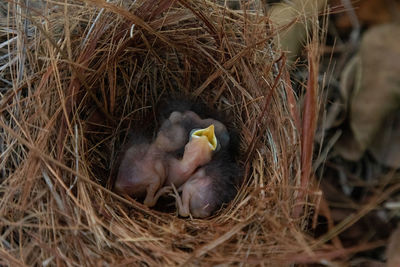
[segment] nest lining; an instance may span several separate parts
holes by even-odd
[[[1,125],[4,144],[11,148],[3,153],[0,208],[2,245],[2,263],[39,264],[95,265],[104,262],[111,264],[177,265],[182,264],[252,263],[285,261],[286,255],[296,253],[307,240],[302,231],[306,218],[295,221],[291,218],[290,210],[295,200],[295,187],[300,175],[299,149],[297,132],[288,109],[285,83],[276,72],[280,54],[270,43],[274,33],[268,30],[268,20],[259,11],[232,11],[214,3],[203,1],[124,1],[125,6],[92,0],[84,4],[71,2],[67,9],[49,2],[42,16],[29,15],[35,38],[28,38],[25,79],[3,96],[0,109],[2,113]],[[242,155],[241,162],[245,170],[245,182],[234,201],[211,218],[204,220],[181,219],[174,214],[148,209],[138,202],[121,198],[112,192],[112,170],[127,129],[139,122],[152,120],[158,101],[173,94],[189,95],[230,114],[240,134]],[[15,72],[10,72],[11,79],[17,84]],[[100,16],[99,8],[104,8]]]

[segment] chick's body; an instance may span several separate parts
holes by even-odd
[[[182,119],[182,114],[175,112],[164,122],[153,143],[150,142],[150,138],[143,135],[136,131],[131,133],[131,136],[127,145],[128,149],[123,154],[114,188],[117,193],[129,195],[135,197],[141,197],[145,196],[144,204],[150,207],[155,205],[158,198],[157,192],[163,185],[168,174],[168,153],[178,150],[185,145],[187,132],[183,126],[179,123]]]
[[[154,141],[139,134],[134,134],[127,149],[123,155],[114,189],[119,193],[137,197],[145,196],[144,204],[150,207],[155,205],[159,197],[168,191],[168,186],[173,185],[180,188],[182,192],[182,202],[178,203],[178,210],[181,216],[188,216],[191,212],[194,217],[203,218],[209,216],[224,203],[230,202],[236,191],[238,169],[231,154],[232,141],[226,126],[221,122],[210,117],[200,116],[197,111],[190,110],[189,105],[179,103],[171,104],[170,108],[177,107],[173,109],[165,110],[161,115],[164,119]],[[217,149],[213,152],[205,138],[190,138],[193,131],[211,126],[215,129],[217,144]]]
[[[167,167],[165,163],[165,152],[159,149],[156,144],[151,144],[147,141],[142,139],[141,141],[130,146],[126,151],[120,165],[117,178],[115,185],[115,190],[119,193],[124,193],[132,196],[139,197],[145,196],[144,205],[151,206],[155,205],[155,195],[160,186],[164,183],[167,173]]]
[[[242,171],[236,162],[236,157],[238,153],[238,137],[234,128],[227,128],[223,121],[227,122],[227,118],[224,114],[207,109],[202,106],[197,106],[192,103],[182,102],[184,103],[176,102],[169,106],[170,110],[177,110],[189,117],[190,126],[189,129],[207,127],[213,123],[215,126],[215,131],[219,144],[219,150],[213,154],[211,159],[206,163],[202,165],[198,165],[191,175],[182,175],[182,170],[178,168],[174,170],[174,164],[178,159],[171,159],[168,164],[169,168],[166,183],[168,186],[171,182],[178,187],[181,185],[179,189],[181,196],[177,195],[177,208],[180,215],[185,217],[191,215],[197,218],[204,218],[210,216],[224,204],[232,200],[235,196],[238,188],[242,182]],[[189,157],[186,147],[182,158]],[[186,129],[186,132],[190,131]]]
[[[182,197],[177,199],[177,205],[179,215],[186,217],[190,215],[197,218],[203,218],[208,217],[211,215],[225,203],[227,203],[234,198],[237,192],[237,188],[240,184],[241,180],[240,170],[236,163],[232,161],[227,153],[224,153],[214,158],[206,165],[198,169],[179,190],[182,192]]]
[[[115,190],[120,193],[138,197],[145,196],[144,204],[150,207],[155,205],[159,197],[163,192],[159,189],[165,184],[179,186],[185,182],[193,173],[198,167],[208,163],[211,159],[212,152],[208,146],[207,140],[199,139],[189,141],[189,135],[191,130],[215,123],[217,131],[217,135],[223,136],[223,140],[229,139],[225,128],[220,122],[208,119],[206,120],[201,119],[198,115],[190,111],[184,112],[172,112],[167,120],[164,121],[153,143],[138,134],[134,134],[131,139],[131,144],[124,154],[123,158],[121,162],[115,186]],[[176,158],[176,151],[185,150],[183,158]]]
[[[173,144],[185,144],[183,155],[181,159],[173,155],[170,155],[167,160],[168,168],[168,173],[165,185],[170,185],[171,183],[178,187],[184,183],[194,172],[199,167],[210,162],[212,155],[212,151],[208,148],[207,144],[196,139],[190,139],[190,132],[196,129],[210,127],[212,124],[215,128],[215,134],[219,144],[219,149],[224,148],[229,142],[229,135],[225,126],[220,122],[213,119],[201,119],[197,114],[192,111],[178,112],[174,111],[171,115],[168,121],[164,122],[160,130],[159,135],[167,137],[165,140]],[[175,146],[176,150],[180,150],[184,146]],[[183,135],[180,134],[182,131]]]

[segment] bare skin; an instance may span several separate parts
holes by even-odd
[[[182,125],[182,122],[184,118],[183,114],[179,112],[172,112],[170,116],[161,126],[156,138],[155,143],[159,149],[165,152],[172,152],[176,150],[180,149],[186,145],[187,139],[188,134],[185,129]]]
[[[218,121],[211,119],[202,119],[195,113],[191,111],[179,112],[171,112],[170,117],[163,123],[153,143],[146,142],[132,146],[125,153],[122,160],[115,185],[116,192],[136,197],[140,197],[145,196],[144,205],[150,207],[154,206],[160,196],[168,192],[168,188],[162,189],[164,184],[168,186],[172,184],[178,187],[184,183],[191,177],[198,167],[208,163],[211,159],[213,151],[210,149],[207,138],[203,137],[199,138],[193,138],[188,143],[188,129],[209,127],[212,124],[215,128],[216,135],[221,137],[223,144],[229,141],[229,136],[225,126]],[[180,149],[185,146],[182,159],[178,159],[169,154],[169,153]]]
[[[201,168],[196,171],[194,175],[178,190],[182,192],[182,197],[176,194],[176,200],[178,212],[180,216],[185,217],[192,216],[196,218],[202,218],[209,217],[215,209],[217,205],[216,200],[211,189],[212,183],[212,179],[216,178],[206,175],[205,168]]]
[[[183,156],[180,160],[172,156],[166,156],[166,163],[167,175],[165,183],[167,186],[172,184],[175,186],[179,186],[186,182],[189,177],[192,176],[195,171],[198,167],[208,163],[211,159],[213,151],[210,145],[208,138],[205,136],[201,136],[197,138],[193,138],[186,144]],[[164,187],[157,191],[158,192],[151,198],[155,204],[160,196],[161,196],[170,190]],[[214,132],[212,135],[214,136]]]
[[[151,207],[155,205],[161,194],[156,193],[164,185],[168,170],[168,165],[166,162],[167,153],[184,146],[184,141],[186,137],[183,128],[176,123],[182,120],[182,114],[178,112],[174,112],[166,122],[162,126],[169,131],[159,131],[155,141],[151,144],[147,142],[131,146],[125,153],[121,162],[116,182],[114,188],[117,193],[130,195],[136,197],[140,197],[145,196],[144,205]]]
[[[211,160],[212,153],[206,137],[192,139],[185,147],[184,157],[180,160],[172,157],[168,157],[168,162],[164,161],[166,156],[164,151],[158,147],[156,142],[150,145],[146,144],[131,147],[125,154],[124,158],[121,164],[115,186],[115,190],[119,193],[123,193],[139,197],[145,195],[144,205],[151,207],[155,205],[158,199],[166,190],[159,190],[166,181],[166,184],[172,184],[179,186],[182,184],[191,176],[198,166],[202,166]]]
[[[121,163],[115,185],[115,191],[119,193],[131,195],[137,197],[145,196],[144,204],[150,207],[155,205],[157,200],[155,197],[157,191],[164,183],[167,174],[166,165],[163,159],[163,152],[158,149],[155,145],[141,144],[140,145],[134,146],[127,150]]]
[[[208,139],[204,137],[193,139],[186,144],[184,156],[181,161],[167,154],[184,146],[187,139],[187,132],[181,124],[183,119],[188,119],[181,112],[173,112],[168,120],[162,126],[155,140],[152,144],[146,143],[138,144],[131,147],[126,151],[120,166],[119,171],[115,185],[116,192],[137,197],[145,196],[144,205],[151,207],[155,205],[158,199],[166,190],[159,190],[165,183],[167,178],[167,184],[173,183],[178,186],[185,182],[192,174],[198,166],[205,164],[211,160],[212,151],[208,144]]]
[[[216,135],[221,145],[226,146],[229,142],[229,135],[227,130],[225,126],[220,122],[216,120],[209,118],[205,119],[201,119],[197,114],[191,111],[187,111],[185,112],[184,113],[184,118],[188,118],[190,119],[200,127],[198,128],[203,128],[207,127],[211,125],[214,125]]]
[[[225,126],[220,122],[216,120],[209,118],[205,119],[201,119],[197,114],[191,111],[186,111],[182,113],[176,111],[171,113],[170,117],[163,123],[159,132],[156,140],[165,151],[169,152],[183,148],[188,141],[189,134],[192,129],[199,129],[208,127],[213,124],[215,128],[215,133],[218,140],[221,146],[226,146],[229,142],[229,135],[227,130]],[[186,129],[188,126],[190,130]]]
[[[173,184],[178,187],[187,181],[187,180],[194,172],[198,167],[208,163],[211,159],[213,151],[210,148],[208,141],[206,137],[200,138],[192,138],[189,142],[185,147],[183,158],[179,160],[173,157],[169,157],[168,162],[168,176],[166,180],[166,185]]]
[[[182,186],[176,191],[172,185],[175,195],[178,214],[184,217],[191,216],[198,218],[204,218],[210,216],[225,203],[230,202],[236,195],[238,186],[240,186],[242,178],[241,173],[241,169],[232,159],[228,151],[220,151],[223,153],[213,156],[211,161],[196,170]],[[178,193],[178,190],[181,194],[181,197]]]
[[[185,137],[182,134],[184,124],[190,124],[192,129],[205,128],[214,125],[215,129],[215,133],[218,139],[218,149],[222,146],[226,146],[229,142],[229,135],[225,126],[219,121],[212,119],[202,119],[195,113],[191,111],[179,112],[171,112],[169,119],[170,123],[164,123],[158,136],[163,147],[169,147],[170,151],[183,146],[183,142],[187,141],[188,132]],[[173,184],[178,187],[187,181],[187,180],[199,166],[202,166],[210,161],[213,151],[208,148],[206,140],[195,140],[191,139],[187,144],[184,151],[183,158],[180,160],[171,156],[167,158],[168,166],[168,176],[166,182],[166,186]]]

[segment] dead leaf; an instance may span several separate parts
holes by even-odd
[[[376,159],[381,163],[387,166],[394,168],[400,168],[400,111],[385,120],[385,124],[382,128],[383,130],[379,132],[376,138],[374,138],[373,143],[370,145],[369,150]]]
[[[288,61],[293,61],[299,54],[303,47],[307,36],[307,32],[311,26],[308,20],[310,17],[322,10],[326,6],[327,0],[321,0],[317,1],[313,0],[293,0],[286,3],[279,3],[272,5],[268,11],[269,17],[274,27],[274,30],[281,30],[275,39],[275,43],[284,50],[288,52],[287,57]]]
[[[400,3],[395,0],[388,0],[384,1],[380,0],[365,0],[361,1],[353,1],[354,10],[361,24],[370,26],[373,25],[385,23],[388,23],[394,20],[396,15],[400,10]],[[351,30],[353,26],[351,20],[345,11],[337,16],[336,21],[336,25],[339,29],[343,31],[347,31]],[[341,1],[334,1],[333,6],[337,5],[341,5]]]
[[[360,69],[354,73],[360,73],[360,78],[356,79],[350,103],[349,121],[352,136],[347,134],[343,136],[337,147],[340,154],[345,158],[349,160],[358,160],[367,149],[373,147],[374,154],[378,155],[378,151],[386,150],[388,146],[379,148],[375,147],[380,143],[374,140],[383,136],[395,136],[397,133],[385,133],[386,130],[394,131],[391,129],[385,129],[383,126],[388,116],[396,112],[400,107],[400,45],[400,26],[395,24],[388,24],[372,28],[364,34],[358,55],[361,63],[353,65]],[[390,155],[390,162],[385,160],[388,156],[380,155],[376,158],[383,161],[382,163],[390,166],[394,158],[400,157],[400,147]],[[394,145],[395,141],[389,145]],[[356,142],[352,145],[348,145],[354,142]]]
[[[400,74],[400,26],[396,25],[383,25],[372,29],[365,33],[362,42],[360,49],[361,63],[361,83],[360,90],[354,93],[351,104],[351,112],[350,116],[351,124],[351,128],[356,138],[363,147],[367,146],[375,135],[380,129],[385,118],[399,107],[400,85],[399,72]]]

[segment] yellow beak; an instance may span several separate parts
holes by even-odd
[[[215,135],[214,129],[214,125],[213,124],[208,127],[204,129],[201,129],[193,131],[191,135],[193,139],[194,138],[197,138],[206,137],[210,146],[211,150],[214,151],[217,147],[217,139]]]

